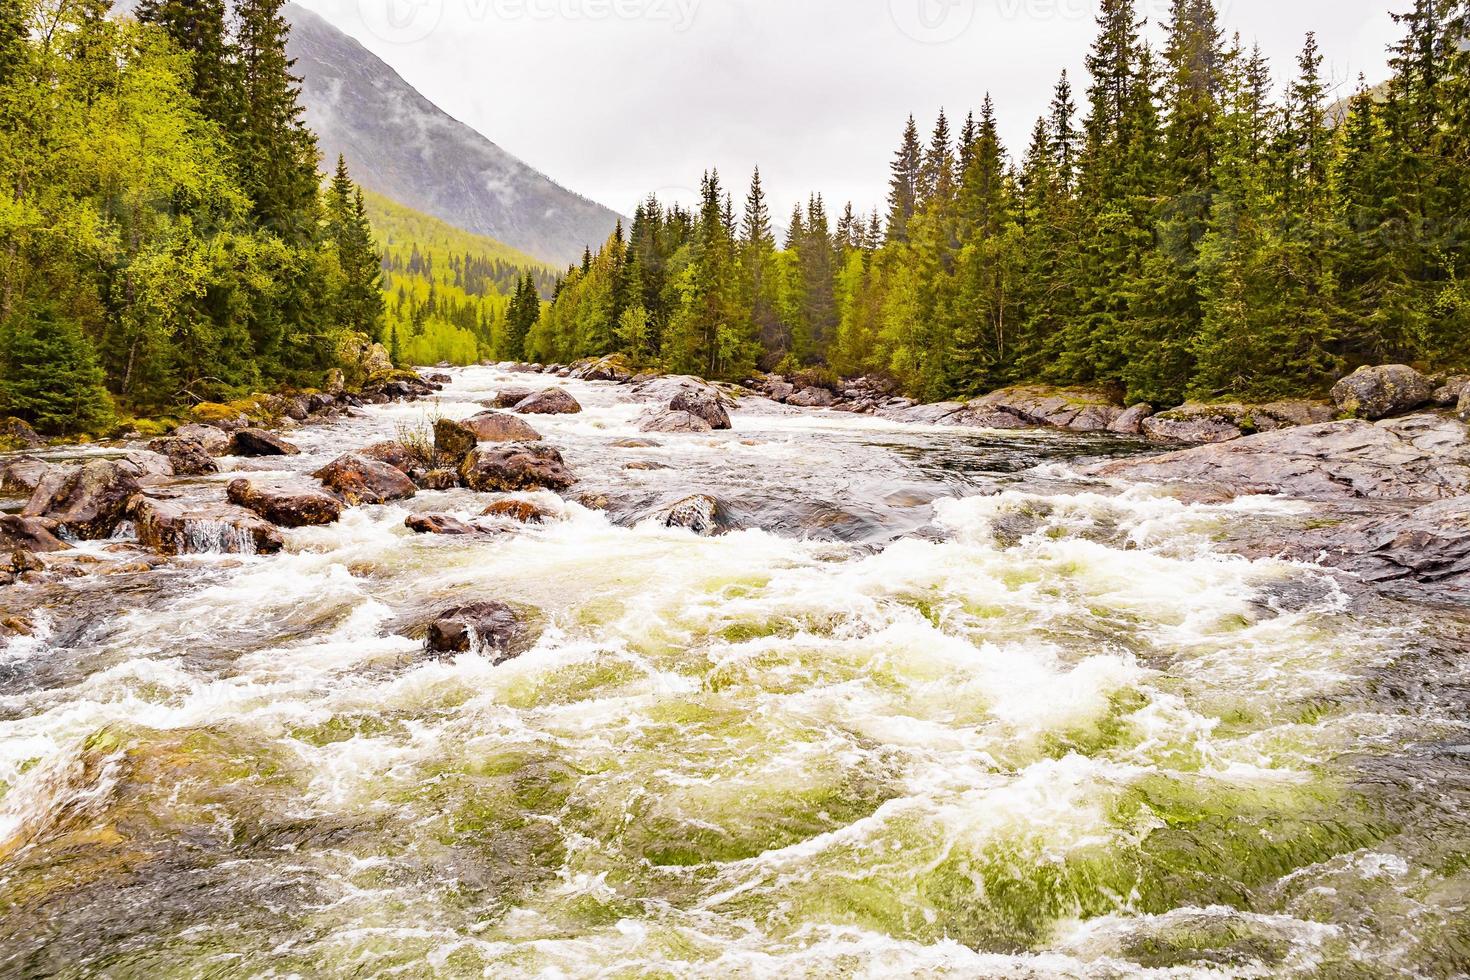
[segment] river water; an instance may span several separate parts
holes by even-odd
[[[1378,599],[1316,567],[1229,554],[1240,536],[1310,526],[1308,505],[1259,497],[1214,504],[1077,478],[1075,462],[1142,447],[1050,433],[983,433],[752,403],[735,413],[735,431],[623,448],[645,406],[614,385],[567,383],[587,412],[533,421],[610,513],[540,494],[560,520],[475,540],[411,535],[402,523],[415,510],[477,515],[487,499],[465,491],[425,493],[403,505],[350,510],[338,526],[287,532],[287,553],[267,558],[192,556],[146,574],[80,578],[47,587],[37,635],[0,647],[0,974],[139,977],[1452,977],[1470,970],[1470,739],[1466,717],[1468,626],[1462,611]],[[502,386],[550,383],[478,367],[458,372],[438,404],[391,405],[291,433],[306,455],[247,465],[300,473],[435,413],[464,418]],[[532,651],[500,667],[477,655],[432,660],[402,628],[435,609],[488,598],[513,603],[543,632]],[[708,539],[637,520],[639,514],[694,491],[721,497],[732,529]]]

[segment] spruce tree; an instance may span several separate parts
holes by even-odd
[[[910,116],[906,125],[901,145],[895,156],[891,168],[887,238],[896,241],[907,241],[908,226],[918,206],[919,202],[923,156],[918,129],[914,117]]]
[[[188,54],[191,72],[190,86],[201,113],[220,127],[226,135],[234,134],[240,121],[239,110],[241,90],[237,59],[227,29],[225,0],[142,0],[134,11],[140,21],[157,25],[171,38],[177,49]]]

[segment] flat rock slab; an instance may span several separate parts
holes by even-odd
[[[1349,420],[1282,430],[1149,458],[1114,461],[1086,468],[1087,475],[1162,483],[1208,483],[1240,494],[1261,493],[1307,500],[1364,499],[1427,502],[1470,494],[1470,429],[1455,420],[1430,414],[1372,423]]]

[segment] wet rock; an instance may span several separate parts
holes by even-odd
[[[465,425],[447,418],[440,418],[434,424],[434,444],[436,452],[454,466],[459,466],[476,446],[478,441],[477,433]]]
[[[215,554],[270,554],[282,550],[284,542],[279,530],[256,514],[233,504],[203,503],[139,495],[130,500],[128,512],[136,526],[139,543],[164,555]]]
[[[575,477],[566,466],[560,453],[553,447],[537,443],[506,443],[479,447],[468,456],[460,472],[464,485],[481,492],[510,492],[540,489],[563,490],[575,484]]]
[[[1004,430],[1034,429],[1035,425],[1007,412],[993,409],[976,410],[969,407],[942,419],[944,425]]]
[[[431,373],[426,378],[429,382],[441,385],[447,385],[453,382],[452,376],[442,373]]]
[[[145,486],[154,485],[166,482],[176,475],[171,462],[168,457],[160,453],[148,450],[132,450],[120,457],[118,461],[129,464],[137,470],[140,480]]]
[[[684,411],[663,410],[651,413],[645,416],[640,423],[640,430],[646,432],[677,434],[700,434],[713,432],[713,427],[705,419]]]
[[[1470,387],[1468,387],[1461,395],[1456,410],[1456,417],[1462,422],[1470,426]]]
[[[484,529],[467,523],[451,515],[445,514],[412,514],[405,519],[405,526],[416,533],[451,536],[465,536],[485,533]]]
[[[814,387],[806,387],[785,399],[786,404],[798,407],[817,408],[832,406],[836,400],[833,393],[824,388]]]
[[[53,465],[35,457],[23,456],[6,461],[0,465],[0,493],[30,496],[48,473],[54,469]]]
[[[172,432],[172,436],[177,439],[193,441],[203,445],[207,452],[216,457],[229,454],[232,440],[231,434],[216,426],[200,423],[192,423],[180,427]]]
[[[213,456],[202,443],[189,439],[173,437],[164,439],[155,440],[149,444],[149,449],[166,457],[174,476],[195,476],[217,473],[219,468]]]
[[[1470,498],[1460,497],[1430,504],[1410,512],[1374,518],[1343,528],[1336,528],[1324,535],[1323,549],[1327,554],[1326,563],[1350,570],[1372,583],[1410,583],[1458,592],[1462,598],[1470,596]],[[1297,551],[1311,550],[1312,544],[1298,544]]]
[[[71,471],[47,475],[33,493],[23,513],[26,517],[42,517],[54,521],[64,530],[82,539],[98,539],[108,537],[123,519],[130,498],[142,488],[142,473],[135,464],[125,461],[96,460]]]
[[[650,448],[655,448],[661,445],[657,440],[636,438],[626,438],[612,441],[609,445],[613,448],[631,449]]]
[[[718,393],[708,389],[691,389],[675,395],[669,403],[669,411],[674,412],[683,412],[704,420],[712,430],[728,430],[732,428],[731,420]]]
[[[703,536],[713,535],[719,528],[718,520],[720,511],[719,501],[714,497],[707,495],[693,495],[679,501],[660,512],[658,518],[664,526],[672,528],[684,528]]]
[[[900,405],[887,409],[881,414],[896,421],[925,424],[937,424],[944,423],[952,416],[965,410],[968,406],[959,402],[946,402],[924,405]]]
[[[520,414],[554,415],[559,414],[576,414],[582,412],[582,407],[570,393],[561,388],[553,387],[534,394],[516,404],[514,410]]]
[[[1112,393],[1101,389],[1081,388],[1059,388],[1041,385],[1022,385],[997,390],[969,403],[966,408],[973,412],[1004,412],[1032,425],[1096,432],[1105,431],[1125,410]]]
[[[376,505],[413,497],[417,492],[417,487],[402,471],[388,464],[362,455],[349,453],[338,458],[314,474],[328,489],[343,499],[349,506]]]
[[[9,553],[19,550],[35,553],[52,553],[70,549],[70,545],[56,537],[49,522],[37,518],[6,514],[0,516],[0,553]]]
[[[1435,416],[1423,415],[1373,423],[1351,420],[1285,429],[1149,458],[1115,461],[1087,468],[1092,475],[1127,478],[1160,483],[1206,483],[1227,487],[1237,493],[1268,493],[1303,499],[1361,498],[1426,502],[1470,493],[1470,430],[1455,421]]]
[[[482,512],[482,516],[512,521],[524,524],[538,524],[547,522],[555,517],[554,513],[534,503],[520,500],[503,500],[491,504]]]
[[[290,528],[328,525],[339,521],[343,508],[342,502],[329,494],[315,489],[266,486],[247,479],[231,481],[227,489],[227,496],[230,502],[254,513],[279,526]]]
[[[1330,402],[1306,400],[1285,400],[1262,404],[1245,406],[1246,423],[1260,433],[1285,428],[1326,423],[1335,420],[1337,414],[1334,406]]]
[[[449,608],[437,613],[429,625],[426,646],[429,652],[439,654],[478,653],[498,664],[519,656],[534,644],[534,638],[514,609],[504,603],[489,601]]]
[[[798,392],[795,386],[783,380],[772,380],[767,382],[764,389],[767,397],[775,401],[785,403]]]
[[[1146,420],[1153,415],[1152,405],[1142,403],[1133,406],[1122,412],[1108,427],[1108,431],[1120,435],[1138,436],[1143,434],[1143,426]]]
[[[531,442],[540,441],[543,437],[523,419],[502,412],[488,411],[469,418],[462,423],[480,442]]]
[[[235,432],[232,440],[230,454],[235,456],[252,457],[293,456],[301,454],[299,448],[273,433],[257,428],[246,428]]]
[[[19,418],[9,417],[0,422],[0,449],[8,446],[13,448],[32,449],[39,448],[45,445],[45,440],[41,438],[29,424]]]
[[[643,460],[644,461],[633,461],[625,464],[623,469],[631,471],[640,471],[647,472],[667,470],[671,468],[669,465],[659,462]]]
[[[510,409],[536,394],[535,389],[519,387],[514,387],[500,390],[489,402],[491,408]]]
[[[402,443],[397,441],[386,441],[373,444],[360,450],[358,454],[369,459],[386,464],[407,475],[422,468],[418,456]]]
[[[1388,365],[1375,367],[1364,367],[1338,382],[1331,392],[1332,401],[1342,413],[1371,421],[1413,410],[1430,402],[1436,392],[1434,383],[1414,369],[1404,365]]]
[[[1207,405],[1192,403],[1146,418],[1142,423],[1143,432],[1151,439],[1164,442],[1201,443],[1209,444],[1226,442],[1238,439],[1247,434],[1241,424],[1242,407],[1238,405]]]
[[[1435,391],[1431,399],[1431,404],[1444,408],[1452,408],[1456,407],[1461,396],[1467,388],[1470,388],[1470,375],[1455,375],[1444,379],[1443,383]]]
[[[455,470],[441,468],[429,471],[425,473],[415,481],[421,489],[439,491],[445,491],[457,488],[460,484],[459,473]]]
[[[634,377],[634,372],[621,355],[610,355],[591,363],[574,372],[573,376],[587,381],[608,381],[620,383],[626,383]]]

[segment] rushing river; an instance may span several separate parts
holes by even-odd
[[[1139,446],[1046,433],[990,434],[753,403],[735,414],[735,431],[626,448],[645,406],[614,385],[567,383],[587,412],[532,420],[583,480],[550,524],[478,539],[414,536],[402,524],[412,511],[477,515],[487,500],[468,491],[425,492],[403,505],[350,510],[338,526],[289,532],[280,557],[185,557],[151,573],[74,579],[50,588],[36,635],[0,646],[0,974],[132,977],[1452,977],[1470,971],[1470,740],[1466,713],[1470,627],[1461,611],[1379,600],[1315,567],[1229,555],[1223,542],[1312,520],[1307,505],[1260,498],[1217,504],[1077,479],[1074,462]],[[549,381],[469,368],[438,402],[385,406],[292,433],[304,456],[247,465],[303,472],[437,412],[464,418],[500,387]],[[417,615],[483,598],[513,603],[543,630],[533,650],[500,667],[477,655],[433,660],[400,631]],[[707,539],[632,516],[695,491],[721,497],[734,529]],[[613,516],[571,501],[606,496]]]

